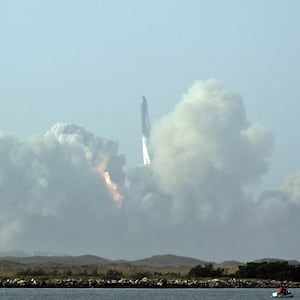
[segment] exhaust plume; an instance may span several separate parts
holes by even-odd
[[[251,124],[247,119],[241,96],[226,90],[220,82],[214,80],[200,81],[194,84],[172,113],[165,117],[153,127],[152,145],[154,153],[153,170],[162,190],[173,199],[172,208],[182,221],[194,214],[199,218],[204,220],[214,216],[224,220],[230,217],[230,213],[235,206],[240,204],[246,197],[246,190],[260,182],[261,176],[267,171],[268,161],[272,146],[272,137],[269,131],[259,124]]]
[[[101,242],[95,240],[95,231],[104,237],[109,235],[105,228],[110,228],[114,231],[117,226],[115,220],[117,213],[114,207],[114,197],[118,196],[117,206],[121,206],[122,193],[126,191],[124,187],[125,175],[123,169],[125,162],[124,156],[118,154],[118,144],[113,141],[97,137],[80,127],[72,124],[58,123],[51,128],[44,136],[34,136],[23,143],[8,135],[0,135],[0,196],[1,202],[0,223],[1,227],[0,232],[1,250],[15,249],[51,251],[60,248],[67,253],[72,249],[77,249],[82,253],[101,248],[105,249]],[[113,192],[104,177],[110,175],[109,184],[114,185]],[[99,171],[99,165],[105,166]],[[119,236],[117,231],[114,236]]]

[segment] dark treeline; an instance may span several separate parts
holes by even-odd
[[[191,269],[188,274],[188,277],[191,278],[197,278],[216,277],[223,277],[224,275],[224,269],[218,268],[217,269],[213,267],[213,264],[207,264],[204,266],[199,265],[192,268]]]
[[[27,267],[23,265],[19,265],[12,268],[8,266],[0,266],[0,278],[38,278],[43,280],[57,278],[79,278],[83,279],[94,278],[100,278],[106,280],[119,280],[123,278],[135,280],[136,279],[141,279],[145,277],[152,279],[158,278],[175,279],[181,278],[182,279],[220,278],[255,279],[262,279],[282,281],[287,280],[289,281],[300,282],[300,265],[290,264],[285,261],[279,261],[275,262],[252,262],[232,268],[220,268],[212,264],[198,265],[191,268],[182,268],[174,267],[162,268],[140,267],[134,267],[127,265],[103,266],[90,265],[70,266],[50,266],[32,265]]]
[[[242,278],[249,278],[266,279],[283,280],[300,281],[300,265],[292,265],[287,262],[263,262],[261,263],[248,263],[244,266],[239,266],[239,269],[237,273],[237,277]]]
[[[230,275],[237,278],[265,279],[282,280],[300,281],[300,265],[292,265],[287,262],[264,262],[258,263],[250,262],[245,265],[239,266],[238,271],[234,274]],[[208,264],[204,266],[199,265],[192,268],[191,269],[188,274],[188,277],[192,278],[211,277],[225,277],[226,273],[223,269],[219,268],[215,269],[212,264]]]
[[[119,280],[123,278],[130,279],[141,279],[144,277],[152,278],[156,277],[177,278],[182,278],[186,277],[186,272],[175,272],[171,270],[157,270],[138,268],[129,268],[120,266],[108,267],[98,267],[90,265],[83,265],[85,266],[51,267],[31,267],[18,269],[10,272],[7,270],[0,270],[0,279],[3,278],[13,277],[22,278],[38,278],[44,280],[57,278],[61,279],[68,278],[86,279],[91,278],[100,278],[104,280]]]

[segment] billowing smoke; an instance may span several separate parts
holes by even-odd
[[[140,168],[129,174],[131,183],[130,194],[136,212],[131,220],[129,232],[144,241],[139,245],[146,253],[148,248],[157,253],[169,251],[209,259],[237,259],[246,260],[265,257],[295,258],[300,240],[297,233],[300,224],[297,217],[299,213],[299,174],[291,177],[277,190],[264,192],[258,200],[254,198],[263,176],[267,171],[273,143],[272,133],[262,125],[250,122],[247,118],[242,98],[238,95],[229,91],[219,82],[214,80],[196,82],[183,97],[181,101],[170,114],[158,121],[153,128],[151,140],[154,154],[152,164],[149,168]],[[285,238],[292,247],[286,247]]]
[[[248,240],[256,223],[256,211],[257,205],[252,197],[253,190],[260,181],[262,175],[266,172],[273,142],[271,133],[260,124],[252,124],[247,120],[245,111],[241,97],[226,90],[220,82],[213,80],[196,82],[183,97],[182,101],[178,104],[175,110],[155,124],[152,133],[153,162],[148,171],[143,175],[139,169],[138,181],[139,193],[134,207],[139,207],[139,227],[143,227],[142,233],[146,238],[148,249],[158,244],[164,249],[170,247],[197,257],[243,257],[248,252],[252,254]],[[149,224],[143,225],[151,220],[153,227],[149,234]],[[156,186],[149,186],[149,182],[155,181]],[[132,187],[135,179],[131,177]],[[138,227],[137,221],[132,228]]]
[[[8,135],[0,135],[0,250],[53,251],[75,254],[95,254],[109,258],[121,258],[134,259],[156,254],[170,253],[197,257],[208,260],[239,259],[243,261],[265,257],[297,258],[300,239],[297,230],[300,224],[298,216],[300,209],[300,174],[291,175],[278,189],[264,192],[257,200],[253,197],[267,170],[273,144],[272,133],[262,125],[251,123],[247,118],[242,98],[238,95],[229,91],[217,80],[195,82],[171,113],[155,123],[151,134],[152,164],[139,166],[124,173],[125,157],[118,153],[118,146],[116,142],[95,136],[79,126],[61,123],[57,124],[43,136],[34,136],[23,143]]]
[[[170,194],[173,200],[173,208],[178,218],[190,218],[192,213],[199,219],[204,220],[212,217],[216,217],[224,221],[229,218],[234,207],[240,206],[245,198],[246,189],[258,183],[262,174],[266,172],[272,143],[272,137],[269,131],[260,125],[256,124],[251,124],[247,121],[242,100],[239,96],[224,89],[221,83],[212,80],[204,82],[198,82],[194,84],[172,113],[161,120],[153,132],[153,139],[154,155],[153,168],[162,189],[165,193]]]
[[[0,135],[0,197],[1,201],[0,222],[0,240],[1,250],[14,249],[56,251],[90,251],[89,245],[99,249],[103,243],[99,240],[99,233],[109,235],[102,229],[116,226],[113,221],[116,211],[113,195],[103,176],[105,172],[110,174],[112,182],[119,186],[120,192],[124,189],[124,174],[122,169],[125,162],[124,157],[118,154],[118,146],[116,142],[98,138],[84,129],[74,125],[58,123],[43,136],[35,136],[23,143],[10,136],[6,135]]]

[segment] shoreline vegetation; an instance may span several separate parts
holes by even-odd
[[[190,258],[167,255],[161,255],[133,262],[123,261],[111,261],[95,256],[64,257],[42,256],[20,257],[0,257],[0,288],[277,288],[281,285],[290,288],[300,288],[300,264],[296,261],[272,260],[263,260],[249,263],[227,262],[222,264],[210,263]]]

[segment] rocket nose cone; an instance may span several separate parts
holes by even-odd
[[[143,106],[141,107],[147,108],[147,101],[145,97],[143,95],[142,100],[141,104]]]

